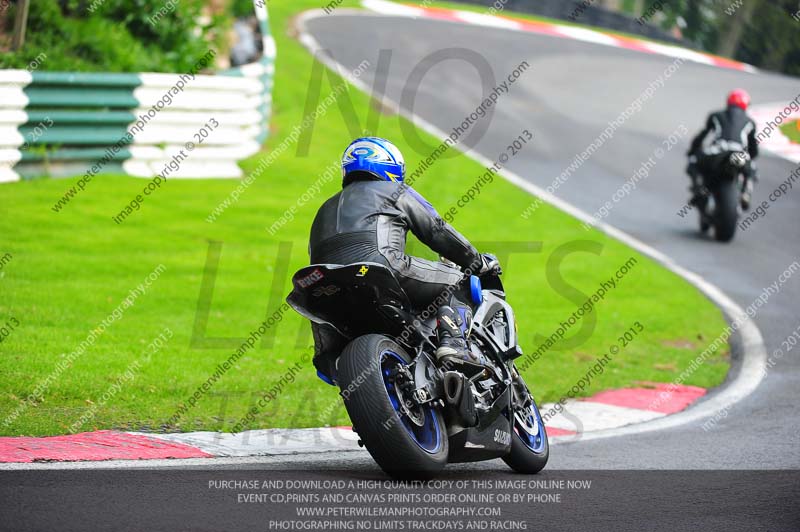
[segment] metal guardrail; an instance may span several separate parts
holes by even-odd
[[[262,33],[263,54],[260,61],[214,75],[139,73],[90,73],[30,72],[23,70],[0,70],[0,183],[45,176],[62,177],[84,174],[88,168],[99,167],[96,173],[110,172],[142,177],[153,177],[192,141],[195,147],[171,177],[186,178],[241,177],[237,161],[256,153],[267,136],[274,70],[275,44],[269,30],[266,6],[260,7],[254,2]],[[211,50],[204,58],[198,58],[198,71],[212,54]]]

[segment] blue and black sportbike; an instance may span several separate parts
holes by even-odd
[[[349,340],[333,366],[332,375],[317,372],[324,381],[337,386],[360,442],[384,471],[395,478],[432,478],[450,462],[469,462],[501,458],[515,471],[532,474],[541,471],[549,459],[548,439],[536,402],[513,362],[520,354],[514,312],[507,302],[499,275],[469,276],[457,289],[457,295],[471,301],[473,317],[466,335],[469,349],[479,363],[437,363],[434,355],[437,345],[435,312],[412,308],[409,299],[390,270],[379,263],[358,263],[349,265],[317,264],[300,269],[293,277],[293,290],[286,300],[299,314],[317,323],[328,324]]]

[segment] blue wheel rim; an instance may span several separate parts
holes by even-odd
[[[515,416],[515,431],[525,446],[535,454],[543,454],[547,441],[547,437],[541,417],[535,402],[531,401],[531,406],[526,412],[518,412]],[[519,417],[524,416],[527,424],[521,423]],[[531,427],[536,427],[532,431]]]
[[[442,445],[442,436],[440,431],[439,416],[435,409],[428,406],[420,407],[424,417],[422,426],[413,423],[402,410],[395,385],[389,378],[390,370],[396,365],[408,365],[403,358],[391,350],[385,350],[380,353],[382,375],[388,397],[400,422],[418,447],[427,453],[434,454],[439,451]]]

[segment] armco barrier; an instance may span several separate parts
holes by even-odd
[[[256,153],[267,136],[276,50],[274,40],[270,34],[265,2],[254,3],[263,36],[263,54],[260,61],[214,75],[139,73],[89,73],[29,72],[22,70],[0,70],[0,184],[46,175],[56,177],[81,175],[90,170],[94,173],[119,173],[150,178],[159,173],[191,141],[196,145],[176,171],[170,171],[170,178],[239,177],[242,173],[236,162]],[[204,58],[197,58],[198,71],[215,53],[211,50]],[[207,134],[200,144],[195,136],[205,125]]]

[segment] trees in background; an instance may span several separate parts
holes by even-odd
[[[36,0],[30,2],[26,41],[19,50],[10,51],[10,39],[0,39],[0,45],[7,49],[0,54],[0,68],[23,68],[44,52],[47,58],[42,69],[64,71],[151,72],[185,72],[212,47],[222,56],[226,55],[228,45],[224,33],[232,23],[234,17],[228,13],[204,15],[205,0]],[[20,0],[0,0],[0,35],[10,35]]]
[[[800,0],[661,0],[663,7],[661,12],[650,21],[667,29],[671,29],[677,25],[685,38],[702,49],[749,63],[762,68],[779,71],[800,77]],[[643,8],[639,3],[633,3],[629,12],[636,17],[658,0],[647,0]]]

